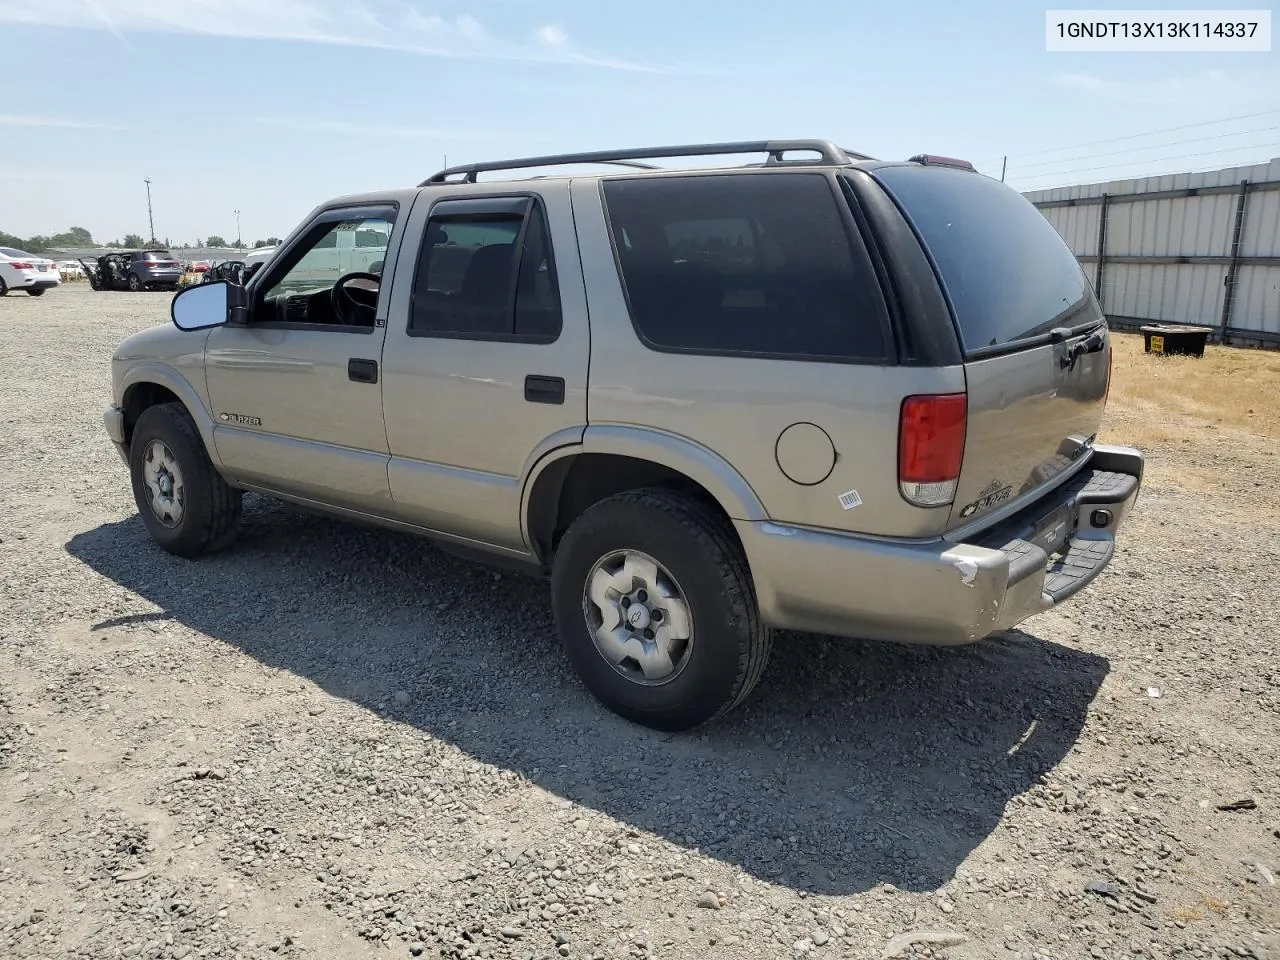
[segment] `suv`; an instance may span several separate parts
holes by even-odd
[[[80,261],[89,274],[91,287],[95,290],[124,290],[137,291],[160,288],[168,290],[176,289],[182,279],[184,272],[182,263],[166,250],[148,250],[106,254],[93,259]]]
[[[340,198],[316,208],[244,287],[221,282],[189,287],[173,299],[173,325],[133,335],[116,350],[106,429],[130,468],[134,497],[151,537],[168,552],[195,558],[231,541],[245,490],[431,537],[459,553],[513,563],[549,577],[553,614],[568,657],[589,690],[617,714],[662,730],[690,729],[741,704],[761,676],[776,628],[937,645],[975,642],[1062,602],[1100,574],[1139,490],[1144,460],[1139,450],[1094,443],[1110,383],[1111,347],[1106,321],[1079,265],[1051,225],[1018,193],[961,162],[928,156],[883,163],[823,141],[777,141],[652,148],[482,163],[443,170],[416,187]],[[385,269],[344,273],[331,254],[362,235],[385,238]],[[638,159],[754,153],[768,159],[747,166],[661,170]],[[480,172],[613,163],[609,172],[479,181]]]

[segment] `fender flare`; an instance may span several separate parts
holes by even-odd
[[[139,361],[129,366],[122,376],[119,385],[122,406],[127,406],[127,398],[131,389],[141,384],[153,384],[171,391],[183,404],[195,424],[212,462],[221,470],[222,465],[214,440],[214,421],[200,394],[187,378],[171,366],[153,361]]]
[[[521,532],[526,545],[533,550],[535,545],[529,525],[533,495],[538,480],[552,464],[569,457],[586,454],[599,454],[629,457],[662,465],[685,475],[708,491],[733,520],[760,521],[768,520],[769,516],[755,491],[736,469],[712,450],[688,438],[658,429],[626,425],[593,425],[558,432],[545,440],[533,453],[525,469],[520,501]]]

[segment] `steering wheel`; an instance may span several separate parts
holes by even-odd
[[[376,311],[378,291],[358,288],[359,295],[347,288],[347,284],[356,279],[371,281],[380,286],[381,276],[370,272],[357,271],[343,275],[333,285],[331,293],[332,306],[336,319],[344,325],[362,325],[373,326],[373,315]],[[369,320],[367,324],[357,322],[353,316],[368,310]]]

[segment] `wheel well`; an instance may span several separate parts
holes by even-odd
[[[564,533],[575,519],[597,502],[624,491],[644,487],[661,487],[680,491],[705,504],[728,519],[728,513],[707,489],[678,470],[643,459],[609,454],[582,454],[562,459],[550,465],[536,480],[529,502],[529,531],[535,551],[544,564],[548,564]]]
[[[129,387],[126,391],[123,402],[125,443],[130,444],[134,427],[138,419],[147,408],[159,404],[171,402],[181,402],[178,396],[165,387],[149,382],[140,382]]]

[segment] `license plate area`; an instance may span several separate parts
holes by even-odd
[[[1070,503],[1063,503],[1035,523],[1032,542],[1041,547],[1049,556],[1053,556],[1065,549],[1075,531],[1076,515]]]

